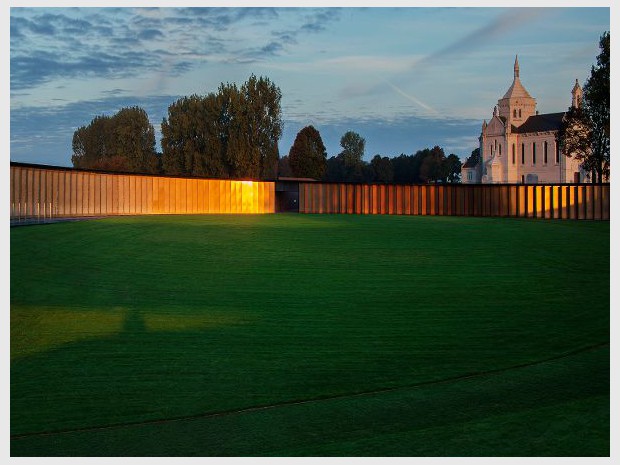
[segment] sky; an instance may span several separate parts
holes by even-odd
[[[576,78],[583,86],[599,53],[598,40],[610,27],[610,7],[544,7],[540,8],[450,7],[425,7],[367,8],[337,7],[271,8],[255,6],[229,8],[123,7],[84,8],[64,7],[24,7],[14,4],[10,8],[10,161],[71,166],[71,139],[76,128],[87,125],[98,115],[113,115],[125,106],[144,107],[155,130],[159,151],[160,125],[172,103],[185,96],[215,92],[221,82],[244,83],[251,74],[268,77],[282,92],[283,135],[279,145],[281,157],[287,154],[298,132],[308,124],[318,128],[330,157],[340,152],[339,140],[346,131],[355,131],[366,139],[365,160],[378,154],[391,157],[438,145],[464,160],[477,145],[483,119],[491,118],[494,106],[512,83],[514,59],[518,53],[521,82],[536,100],[541,114],[567,110]]]

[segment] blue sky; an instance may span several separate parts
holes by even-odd
[[[394,156],[437,145],[465,159],[476,146],[482,120],[491,116],[493,107],[512,82],[514,57],[519,54],[521,82],[537,101],[540,113],[563,111],[568,107],[575,78],[584,83],[597,56],[599,35],[610,29],[610,8],[516,8],[277,8],[248,7],[240,8],[52,8],[10,7],[10,159],[16,161],[70,166],[72,132],[101,114],[111,115],[126,106],[138,105],[146,110],[160,140],[159,127],[169,105],[182,96],[216,91],[220,82],[243,82],[252,74],[269,77],[282,91],[284,134],[280,142],[280,154],[286,156],[298,131],[311,123],[320,131],[330,157],[340,151],[339,138],[350,129],[366,139],[366,160],[377,154]]]

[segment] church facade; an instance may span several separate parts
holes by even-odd
[[[531,96],[520,82],[518,56],[514,64],[514,78],[512,84],[494,108],[493,115],[489,122],[484,121],[479,139],[480,158],[467,160],[462,166],[461,177],[462,183],[518,183],[522,184],[587,182],[589,175],[581,169],[577,160],[562,155],[558,144],[557,135],[565,113],[539,114],[536,108],[536,99]],[[572,106],[580,106],[582,97],[582,90],[577,80],[572,90]]]

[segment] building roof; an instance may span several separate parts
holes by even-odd
[[[520,126],[513,131],[520,134],[526,133],[558,130],[561,125],[564,112],[559,113],[539,114],[540,115],[531,116]]]
[[[276,181],[289,182],[316,182],[317,180],[313,178],[296,177],[292,177],[278,176]]]
[[[515,57],[514,72],[514,79],[512,84],[505,94],[503,99],[518,98],[532,98],[530,95],[520,82],[518,57]]]
[[[531,99],[531,96],[524,87],[521,83],[519,77],[515,77],[512,84],[503,97],[503,99],[518,98],[527,98]]]
[[[480,158],[479,153],[476,153],[467,158],[465,162],[462,166],[462,168],[473,168],[480,162]]]

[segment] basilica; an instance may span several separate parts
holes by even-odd
[[[475,183],[573,183],[586,182],[590,176],[580,168],[579,161],[562,155],[558,144],[557,135],[565,112],[541,114],[536,110],[536,99],[531,96],[520,81],[518,56],[514,64],[514,78],[511,85],[495,107],[490,122],[484,121],[479,139],[480,157],[471,157],[463,164],[461,174],[462,183],[468,184]],[[572,106],[580,106],[582,98],[582,90],[577,80],[572,90]]]

